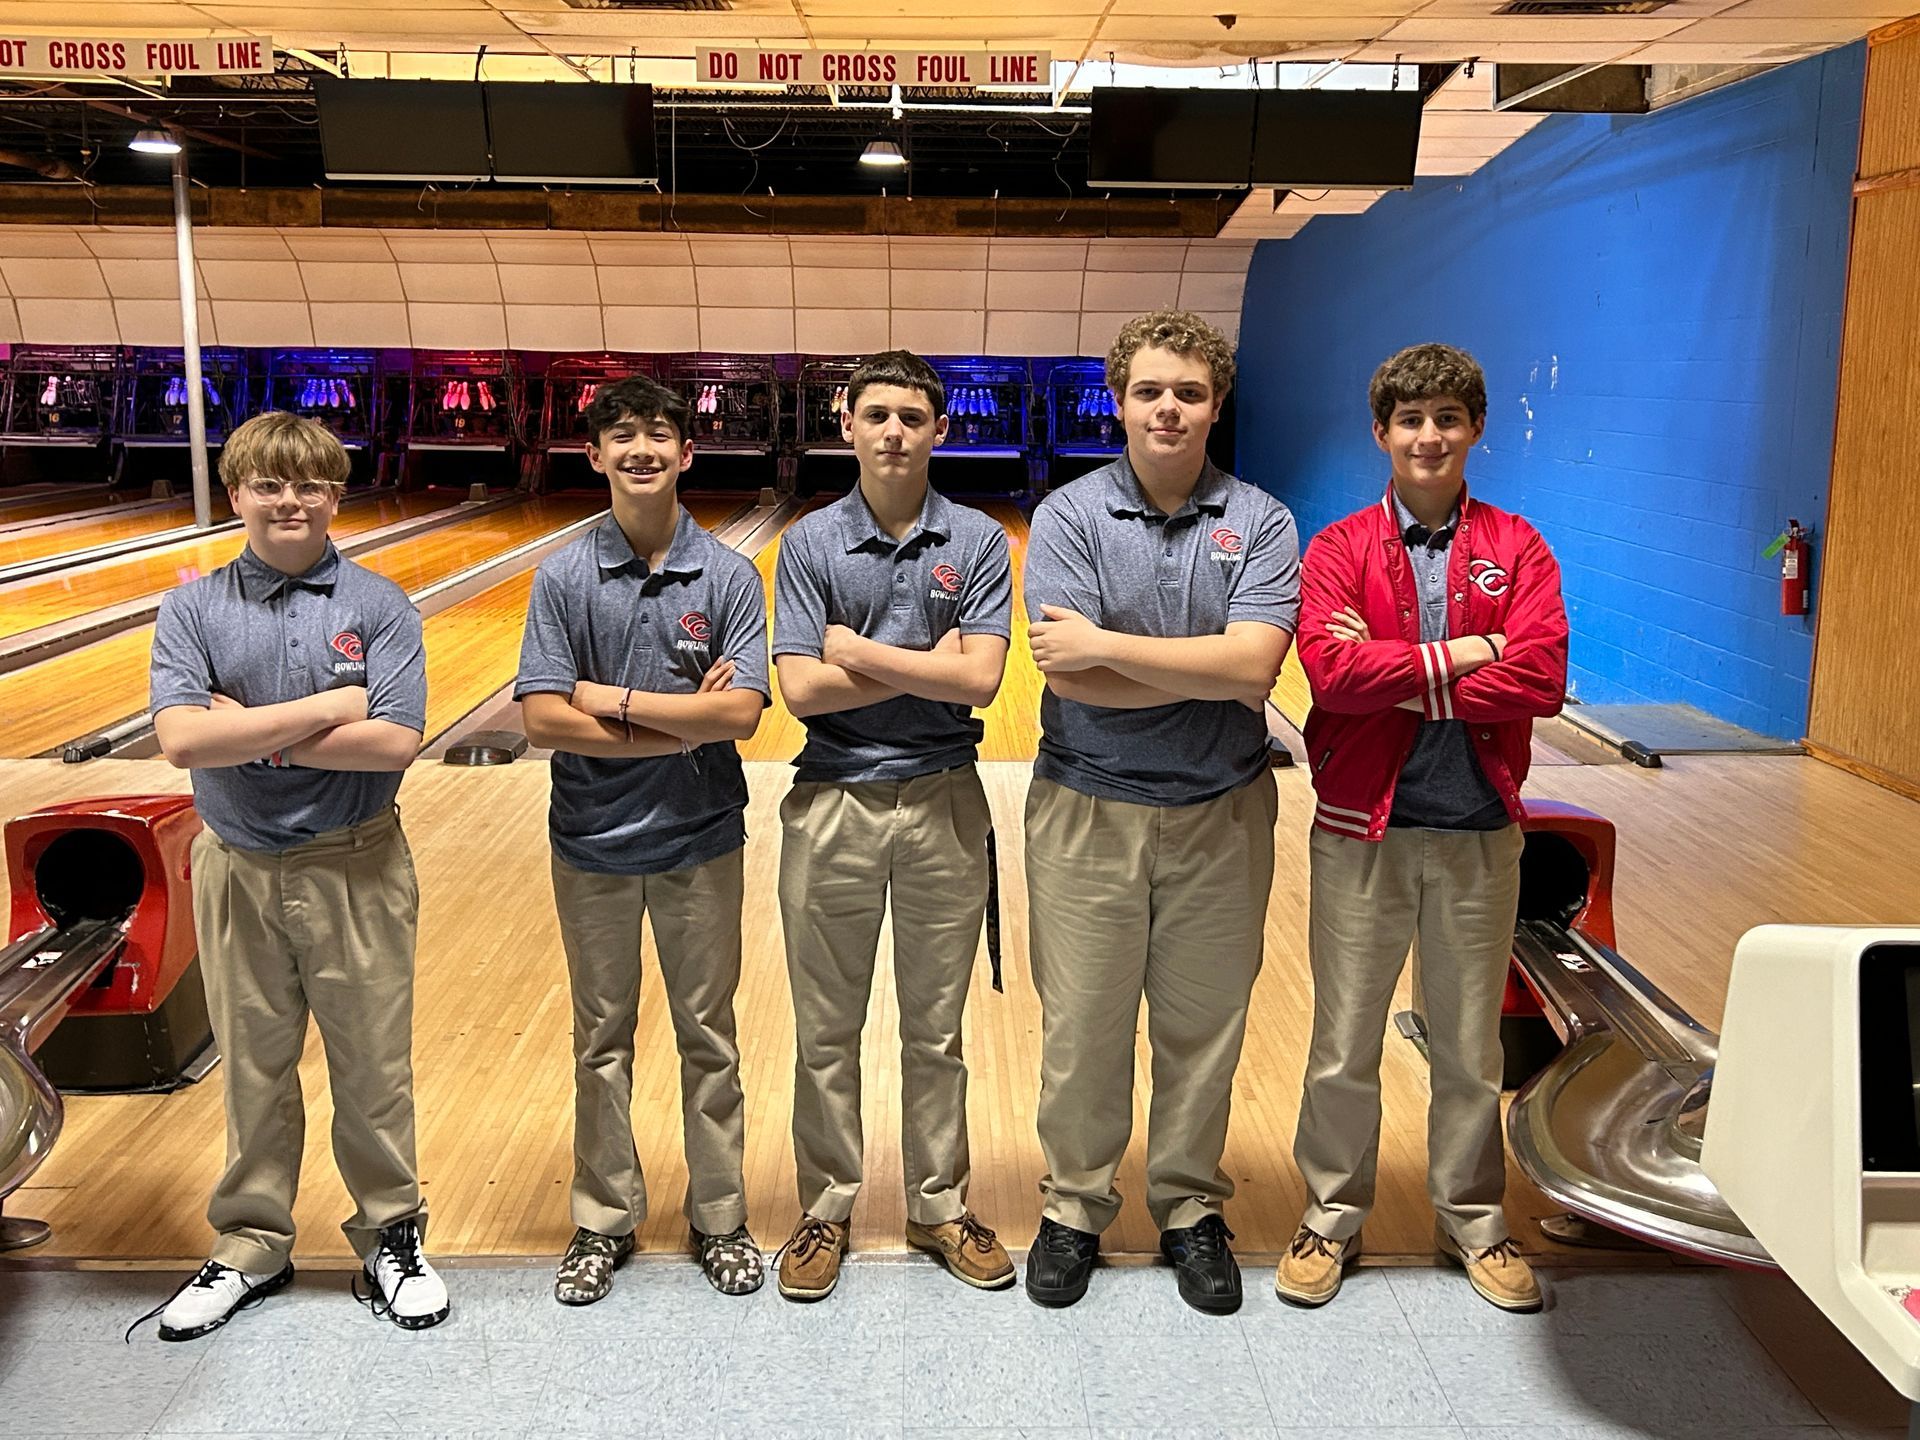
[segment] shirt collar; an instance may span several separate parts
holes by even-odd
[[[243,547],[237,563],[243,597],[254,600],[270,600],[292,586],[318,592],[331,591],[336,583],[341,557],[333,543],[329,540],[321,557],[307,570],[298,575],[288,575],[276,569],[257,556],[250,546]]]
[[[924,533],[944,540],[952,536],[952,503],[931,486],[927,488],[920,514],[914,526],[905,537],[897,541],[880,526],[857,483],[852,491],[836,503],[846,552],[851,553],[875,542],[891,549],[902,548]]]
[[[614,574],[631,567],[643,577],[651,573],[685,575],[699,575],[705,568],[697,553],[705,532],[684,507],[679,507],[674,535],[666,555],[657,570],[650,570],[643,558],[636,555],[616,516],[610,513],[595,529],[595,549],[597,562],[603,574]]]
[[[1429,550],[1443,550],[1449,547],[1466,509],[1466,496],[1464,490],[1445,524],[1436,530],[1430,531],[1412,515],[1390,484],[1386,495],[1393,514],[1396,532],[1408,549],[1418,544]]]
[[[1108,468],[1107,487],[1107,507],[1114,516],[1157,516],[1162,514],[1147,496],[1125,451]],[[1226,513],[1228,478],[1209,458],[1205,460],[1199,477],[1189,497],[1168,519],[1204,512],[1217,516]]]

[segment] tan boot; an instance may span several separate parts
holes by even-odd
[[[1343,1242],[1324,1237],[1303,1224],[1297,1231],[1278,1265],[1275,1282],[1276,1293],[1283,1299],[1301,1306],[1318,1307],[1333,1299],[1342,1284],[1344,1271],[1360,1254],[1360,1238],[1357,1233]]]
[[[954,1275],[965,1283],[980,1289],[995,1290],[1012,1284],[1016,1277],[1015,1267],[995,1232],[981,1224],[971,1211],[966,1211],[955,1221],[925,1227],[909,1220],[905,1236],[910,1244],[939,1256]]]
[[[797,1300],[819,1300],[830,1294],[837,1284],[842,1258],[848,1249],[850,1226],[847,1222],[832,1222],[804,1213],[782,1251],[778,1271],[778,1289],[783,1296]]]
[[[1542,1293],[1532,1268],[1522,1256],[1516,1243],[1509,1238],[1493,1246],[1476,1250],[1458,1243],[1442,1229],[1436,1228],[1436,1244],[1441,1253],[1462,1266],[1471,1285],[1489,1303],[1509,1312],[1528,1313],[1540,1310],[1543,1303]]]

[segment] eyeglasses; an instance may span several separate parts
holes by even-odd
[[[277,502],[288,491],[302,505],[318,505],[334,494],[334,488],[329,482],[309,480],[296,481],[289,485],[276,478],[256,477],[243,482],[243,487],[256,499],[265,503]]]

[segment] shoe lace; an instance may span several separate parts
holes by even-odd
[[[974,1246],[984,1254],[992,1251],[996,1242],[996,1232],[983,1224],[969,1211],[964,1213],[957,1221],[960,1228],[962,1246],[970,1244]]]
[[[169,1305],[189,1288],[211,1289],[218,1281],[222,1273],[230,1268],[214,1260],[208,1259],[196,1273],[183,1282],[161,1303],[132,1322],[123,1335],[123,1341],[130,1345],[132,1334],[142,1325],[162,1314]]]
[[[1050,1255],[1062,1257],[1077,1257],[1080,1252],[1081,1242],[1079,1234],[1071,1228],[1052,1221],[1045,1221],[1042,1226],[1037,1242],[1044,1252]]]
[[[376,1272],[384,1263],[393,1273],[390,1291],[376,1281],[369,1285],[367,1294],[361,1294],[360,1278],[356,1276],[351,1282],[352,1294],[377,1317],[390,1318],[394,1303],[406,1281],[423,1277],[425,1273],[424,1257],[421,1252],[419,1230],[416,1220],[405,1220],[380,1230],[378,1245],[370,1268]]]
[[[725,1234],[699,1233],[699,1251],[703,1263],[710,1261],[715,1252],[730,1247],[749,1249],[756,1248],[748,1229],[744,1224]]]
[[[1316,1253],[1327,1258],[1337,1258],[1341,1247],[1338,1243],[1302,1225],[1289,1244],[1289,1253],[1296,1257],[1302,1257]]]
[[[776,1262],[790,1251],[797,1260],[805,1261],[818,1250],[833,1245],[833,1240],[830,1231],[830,1223],[808,1214],[775,1256]]]
[[[596,1255],[612,1258],[617,1257],[620,1249],[620,1237],[607,1235],[580,1227],[571,1241],[565,1259],[569,1261],[591,1255]]]
[[[1189,1259],[1204,1262],[1216,1260],[1228,1253],[1228,1242],[1233,1238],[1233,1234],[1219,1217],[1210,1215],[1203,1218],[1190,1232],[1186,1247]]]
[[[1482,1263],[1492,1262],[1499,1265],[1511,1260],[1517,1261],[1523,1257],[1519,1243],[1510,1237],[1493,1245],[1473,1253],[1476,1260]]]

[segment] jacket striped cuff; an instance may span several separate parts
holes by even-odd
[[[1372,816],[1367,812],[1333,806],[1320,801],[1316,806],[1315,821],[1318,826],[1334,833],[1362,839],[1370,838]]]
[[[1449,651],[1445,642],[1433,642],[1415,647],[1421,664],[1424,689],[1421,697],[1423,717],[1428,720],[1455,719],[1451,683],[1454,677]]]

